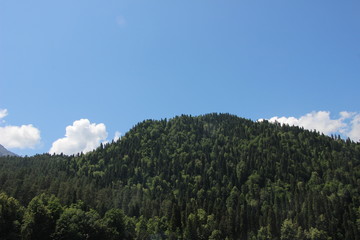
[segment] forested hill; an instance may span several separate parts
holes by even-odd
[[[0,190],[6,194],[0,195],[0,214],[4,214],[4,210],[11,200],[25,207],[13,213],[12,222],[19,221],[11,227],[14,236],[20,236],[24,239],[35,239],[35,231],[32,227],[41,225],[35,216],[39,208],[33,206],[40,203],[50,212],[47,216],[54,223],[47,230],[43,239],[65,239],[71,228],[63,226],[80,226],[74,231],[80,232],[77,239],[87,239],[107,233],[104,229],[111,229],[124,239],[313,239],[360,239],[360,144],[296,127],[284,126],[267,122],[256,122],[227,114],[210,114],[194,117],[184,115],[168,120],[147,120],[138,124],[118,141],[100,147],[92,152],[75,156],[53,155],[44,154],[31,157],[0,157]],[[121,209],[125,215],[121,215],[123,227],[115,231],[111,226],[110,216],[117,209]],[[86,223],[80,223],[68,216],[77,216],[84,213]],[[0,224],[4,224],[5,217],[0,217]],[[54,210],[54,201],[59,207]],[[88,217],[95,212],[97,217]],[[37,234],[36,239],[42,239]]]

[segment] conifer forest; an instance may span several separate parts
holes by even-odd
[[[360,143],[342,139],[338,136],[329,136],[297,127],[264,121],[256,122],[233,115],[213,113],[194,117],[186,115],[160,120],[146,120],[136,125],[119,140],[102,145],[92,152],[70,156],[41,154],[29,157],[9,156],[0,158],[0,239],[46,240],[87,239],[188,239],[193,240],[218,239],[263,240],[267,239],[282,240],[360,240]]]

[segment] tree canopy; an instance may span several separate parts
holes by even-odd
[[[73,156],[44,154],[31,157],[0,157],[0,164],[0,199],[0,232],[6,225],[10,232],[0,234],[8,239],[57,239],[85,239],[102,237],[106,239],[298,239],[360,239],[360,144],[335,136],[329,137],[314,131],[265,121],[255,122],[228,114],[209,114],[195,117],[184,115],[168,120],[146,120],[136,125],[118,141],[102,145],[92,152]]]

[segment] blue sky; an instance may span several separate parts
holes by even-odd
[[[343,1],[321,0],[314,1],[242,0],[202,0],[196,1],[142,0],[110,0],[14,1],[0,0],[0,143],[14,152],[24,155],[47,152],[54,147],[53,143],[57,142],[57,151],[79,148],[87,151],[103,141],[111,141],[117,132],[124,134],[135,124],[145,119],[170,118],[180,114],[198,115],[213,112],[224,112],[255,120],[269,119],[316,128],[328,134],[337,132],[355,140],[360,139],[360,2],[356,0]]]

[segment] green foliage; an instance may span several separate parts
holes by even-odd
[[[41,194],[31,200],[25,212],[23,221],[22,230],[23,239],[35,239],[39,240],[44,239],[49,239],[54,232],[55,231],[56,221],[59,217],[62,211],[62,207],[58,199],[53,195],[49,196],[45,194]]]
[[[54,234],[54,239],[85,239],[84,232],[84,231],[86,227],[85,217],[85,213],[83,210],[76,208],[67,208],[61,216],[57,223],[56,230]]]
[[[149,232],[147,230],[147,223],[146,219],[142,218],[144,217],[142,215],[136,225],[135,232],[136,230],[136,239],[143,240],[145,240],[149,238],[150,236]]]
[[[92,210],[86,212],[74,205],[72,207],[66,208],[60,217],[57,222],[56,229],[55,233],[53,235],[53,239],[61,240],[70,239],[78,240],[87,239],[99,239],[104,238],[105,234],[105,227],[101,223],[101,219],[99,215],[96,211]]]
[[[106,239],[123,239],[125,236],[125,222],[124,218],[125,218],[123,211],[119,209],[111,209],[106,212],[106,213],[102,221],[102,222],[106,228]]]
[[[285,219],[281,227],[281,240],[292,240],[296,239],[297,228],[295,224],[293,223],[291,219]]]
[[[8,197],[5,193],[0,193],[0,238],[3,239],[11,240],[20,239],[21,223],[23,216],[24,208],[20,205],[18,201],[12,197]]]
[[[260,227],[257,233],[257,235],[256,239],[259,240],[271,240],[272,238],[270,227],[269,225],[265,227]]]
[[[20,204],[28,207],[23,211],[5,210],[11,212],[5,221],[0,218],[0,224],[12,225],[14,236],[18,236],[20,222],[23,239],[79,239],[101,237],[105,239],[225,239],[360,239],[360,144],[334,137],[330,137],[297,127],[283,126],[265,121],[255,122],[227,114],[209,114],[203,116],[193,117],[184,115],[168,120],[147,120],[138,124],[117,142],[106,144],[89,153],[72,156],[43,154],[30,157],[12,157],[0,158],[0,189],[8,195],[19,200]],[[5,204],[0,210],[12,208]]]
[[[313,240],[329,240],[331,239],[327,234],[325,231],[321,230],[319,230],[316,228],[311,227],[308,233],[307,234],[308,239]]]

